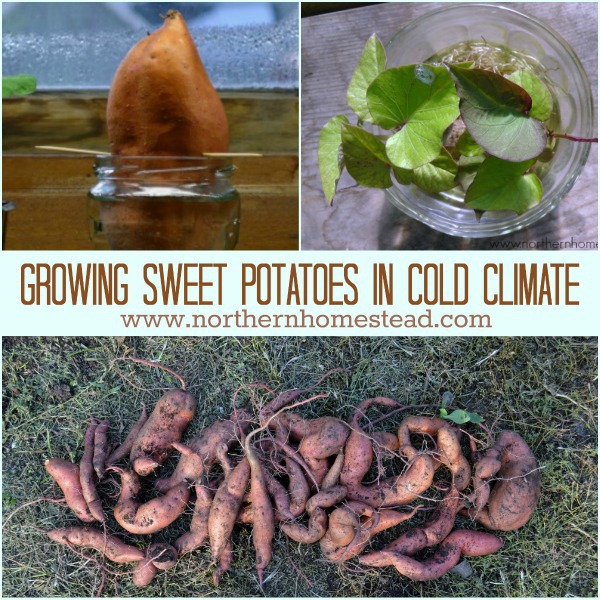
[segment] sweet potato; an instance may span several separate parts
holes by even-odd
[[[70,545],[78,547],[92,548],[104,554],[110,560],[117,563],[125,563],[138,561],[144,559],[144,553],[139,549],[133,546],[125,544],[117,537],[113,535],[107,535],[103,531],[89,527],[66,527],[68,528],[55,529],[48,532],[48,537],[54,541],[66,545]]]
[[[283,523],[279,526],[286,535],[295,541],[302,543],[314,543],[320,540],[326,534],[328,521],[326,513],[324,509],[329,508],[340,502],[345,498],[347,491],[344,486],[335,486],[323,490],[309,499],[306,506],[306,510],[309,516],[309,521],[307,526],[300,523]]]
[[[83,495],[86,502],[93,517],[100,522],[104,522],[105,517],[100,498],[97,491],[93,461],[95,448],[95,435],[99,425],[97,421],[93,420],[86,430],[84,445],[84,452],[79,466],[80,474],[80,481]]]
[[[230,569],[233,562],[233,548],[232,543],[230,538],[226,544],[221,554],[219,561],[213,574],[213,581],[215,586],[219,585],[220,578],[224,573]]]
[[[460,492],[469,485],[471,471],[470,466],[460,447],[460,432],[446,421],[440,418],[420,416],[413,416],[403,420],[398,429],[398,436],[400,451],[403,455],[410,459],[417,455],[418,450],[411,445],[410,434],[425,434],[437,438],[437,451],[435,455],[436,461],[446,466],[451,472],[453,476],[453,483]]]
[[[403,575],[415,581],[428,581],[436,579],[442,576],[458,564],[461,555],[470,556],[481,556],[493,553],[500,549],[503,543],[501,539],[492,534],[483,532],[463,530],[455,530],[441,544],[433,556],[421,562],[410,557],[389,551],[392,565]]]
[[[133,575],[132,579],[133,583],[136,587],[145,587],[151,583],[158,572],[158,570],[155,566],[150,558],[144,556],[136,565],[133,571]]]
[[[242,433],[247,429],[249,421],[249,414],[241,409],[228,420],[216,421],[204,429],[186,444],[193,453],[201,458],[201,465],[196,458],[182,455],[173,474],[169,478],[158,479],[155,485],[158,491],[164,492],[171,487],[185,481],[192,483],[198,480],[203,472],[207,472],[213,464],[218,461],[223,444],[230,448],[237,444]]]
[[[250,466],[248,460],[243,458],[236,466],[230,474],[223,482],[216,492],[210,508],[208,520],[208,529],[212,558],[215,563],[219,561],[231,536],[238,512],[242,504],[250,476]]]
[[[121,445],[120,445],[111,452],[107,458],[106,463],[108,465],[116,464],[125,458],[130,455],[131,449],[141,429],[148,417],[145,405],[142,405],[142,413],[130,431]]]
[[[251,496],[254,517],[252,537],[256,555],[256,567],[259,583],[262,587],[264,572],[272,557],[272,542],[275,530],[275,523],[273,507],[267,489],[264,468],[255,452],[250,445],[251,436],[248,436],[245,443],[246,456],[250,465],[251,472],[250,476]]]
[[[109,420],[101,420],[95,430],[94,437],[93,466],[99,481],[104,475],[108,450],[108,436]]]
[[[382,550],[366,554],[360,558],[360,563],[370,566],[385,566],[393,564],[391,553],[412,556],[424,548],[437,545],[449,535],[454,525],[456,514],[463,503],[458,492],[454,486],[446,495],[444,499],[438,504],[431,518],[423,526],[414,528],[405,532]]]
[[[169,525],[179,517],[185,509],[190,496],[190,490],[187,483],[183,483],[170,489],[162,496],[155,498],[143,503],[138,499],[141,489],[139,478],[134,471],[125,471],[116,467],[109,467],[113,470],[120,472],[122,488],[114,513],[115,519],[126,530],[135,534],[150,534],[161,530]]]
[[[489,481],[499,470],[502,465],[500,450],[494,446],[486,450],[483,456],[477,459],[474,466],[474,470],[472,482],[473,486],[473,491],[468,497],[469,501],[473,504],[473,508],[477,511],[481,511],[488,502],[490,493],[490,485]]]
[[[175,541],[174,545],[180,556],[190,552],[202,545],[208,537],[208,519],[213,498],[213,493],[208,486],[203,483],[199,483],[195,485],[196,498],[193,515],[190,525],[190,530],[181,536]]]
[[[80,466],[65,460],[57,458],[53,458],[45,461],[45,467],[48,473],[52,476],[59,486],[63,493],[68,506],[80,520],[87,523],[91,523],[96,520],[92,515],[83,494],[80,478]]]
[[[161,28],[139,41],[129,52],[119,66],[111,84],[107,107],[107,124],[112,154],[135,156],[199,156],[207,152],[226,152],[228,148],[228,125],[223,105],[206,72],[194,42],[180,13],[171,9],[167,15]]]
[[[286,456],[285,461],[286,470],[289,481],[288,491],[290,499],[290,511],[295,518],[303,513],[305,509],[306,503],[310,495],[310,488],[305,476],[301,468],[296,461]]]
[[[351,501],[344,506],[338,508],[331,513],[329,521],[329,527],[326,534],[321,540],[321,549],[327,559],[334,562],[343,562],[359,554],[366,546],[372,537],[378,533],[412,518],[418,508],[415,508],[408,512],[404,512],[388,509],[383,509],[376,511],[373,507],[361,502]]]
[[[179,442],[185,429],[193,418],[196,408],[196,399],[186,391],[173,389],[167,392],[159,399],[152,413],[141,429],[131,449],[130,460],[136,473],[143,476],[147,475],[164,462],[171,452],[173,442]]]
[[[481,511],[473,508],[466,511],[470,516],[489,529],[507,531],[518,529],[528,522],[536,508],[541,492],[541,481],[536,459],[528,445],[515,431],[505,431],[500,433],[493,448],[500,453],[501,461],[501,466],[497,473],[497,479],[494,483],[487,505]]]
[[[169,544],[165,543],[154,543],[149,546],[146,554],[156,568],[160,570],[167,570],[174,567],[177,562],[178,556],[177,550]]]

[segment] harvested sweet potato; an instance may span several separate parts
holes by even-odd
[[[410,434],[423,434],[436,437],[437,445],[435,456],[436,462],[446,465],[453,475],[453,483],[459,491],[464,490],[470,482],[471,472],[470,466],[460,447],[460,431],[441,418],[418,416],[404,419],[398,429],[398,438],[401,453],[409,459],[417,455],[418,450],[411,445]]]
[[[103,531],[89,527],[69,527],[65,528],[52,530],[48,532],[48,537],[54,541],[62,544],[94,549],[102,553],[110,560],[117,563],[125,563],[138,561],[144,559],[144,553],[139,549],[133,546],[125,544],[117,537],[113,535],[107,535]]]
[[[488,503],[481,511],[474,508],[467,511],[469,515],[489,529],[495,530],[510,531],[521,527],[528,522],[536,508],[541,492],[541,485],[540,474],[535,456],[523,438],[513,431],[504,431],[498,436],[493,448],[500,453],[501,465],[490,493]]]
[[[134,443],[138,436],[141,429],[148,417],[145,405],[142,405],[142,413],[130,431],[121,445],[114,449],[106,459],[106,465],[112,465],[117,463],[129,456]]]
[[[145,587],[151,583],[158,572],[158,570],[153,563],[151,559],[146,556],[137,563],[133,571],[133,575],[132,579],[133,583],[136,587]]]
[[[122,490],[114,510],[115,519],[126,530],[135,534],[150,534],[161,530],[169,525],[179,517],[185,509],[190,496],[190,489],[187,483],[182,483],[167,491],[164,496],[152,499],[143,504],[138,498],[141,491],[141,485],[138,475],[133,471],[126,471],[117,467],[109,467],[121,473],[121,480]]]
[[[441,544],[433,556],[421,562],[413,558],[389,551],[391,563],[402,575],[416,581],[428,581],[436,579],[442,576],[459,563],[461,555],[470,556],[481,556],[490,554],[500,549],[503,544],[502,540],[494,535],[483,532],[463,530],[455,530]]]
[[[100,522],[104,521],[105,517],[101,501],[96,488],[95,472],[93,463],[95,447],[95,435],[99,425],[97,421],[93,420],[86,430],[84,445],[84,452],[79,466],[80,472],[80,481],[83,495],[93,517]]]
[[[211,466],[219,461],[223,445],[231,449],[237,443],[242,433],[247,429],[249,421],[248,413],[240,409],[228,420],[216,421],[204,429],[186,444],[194,455],[182,455],[173,474],[169,477],[157,480],[155,485],[158,490],[163,492],[173,486],[185,481],[192,483],[196,482],[204,472],[208,472]],[[194,454],[201,458],[200,463]]]
[[[172,442],[179,442],[185,429],[193,418],[196,408],[196,400],[191,394],[183,390],[174,389],[167,392],[159,399],[152,413],[141,429],[131,449],[130,460],[136,473],[143,476],[150,474],[156,467],[163,463],[172,451]]]
[[[101,420],[95,430],[94,437],[93,466],[99,481],[104,475],[108,450],[108,436],[109,420]]]
[[[45,467],[47,471],[55,480],[61,489],[63,493],[68,506],[80,520],[87,523],[91,523],[96,520],[92,514],[84,497],[80,479],[80,466],[65,460],[57,458],[53,458],[45,461]]]
[[[208,519],[214,494],[207,485],[202,482],[195,485],[196,498],[193,515],[190,526],[190,530],[177,539],[174,544],[180,556],[190,552],[202,545],[208,537]]]
[[[177,562],[178,556],[177,550],[169,544],[165,543],[154,543],[149,546],[146,554],[156,568],[160,570],[166,570],[174,567]]]
[[[119,66],[111,84],[107,107],[107,123],[110,146],[113,154],[135,156],[199,156],[207,152],[226,152],[228,148],[228,124],[223,105],[206,72],[192,38],[180,13],[171,9],[167,15],[161,28],[139,41],[129,52]]]
[[[407,556],[411,556],[427,547],[436,546],[448,536],[452,530],[457,512],[463,503],[458,492],[454,486],[446,495],[444,499],[438,504],[431,518],[422,527],[416,527],[405,532],[382,550],[370,553],[360,558],[361,564],[380,567],[393,564],[391,554],[401,554]]]
[[[208,518],[208,531],[213,561],[218,562],[226,548],[235,524],[237,515],[242,503],[250,475],[250,466],[247,459],[242,459],[225,479],[214,495]]]

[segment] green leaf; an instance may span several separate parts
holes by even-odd
[[[466,157],[473,157],[478,156],[483,154],[484,152],[483,148],[475,142],[472,137],[468,130],[465,130],[460,137],[456,145],[456,148],[460,154]]]
[[[462,409],[455,409],[451,414],[442,415],[440,410],[440,416],[445,419],[452,421],[456,424],[463,424],[468,422],[479,423],[483,421],[482,417],[476,413],[469,412]]]
[[[366,96],[368,87],[377,76],[385,69],[386,63],[385,49],[376,34],[373,34],[366,43],[356,69],[352,77],[347,93],[347,100],[349,105],[352,109],[359,117],[362,121],[371,121],[372,119],[368,106]]]
[[[425,65],[409,65],[401,67],[384,70],[367,89],[367,102],[374,123],[387,129],[402,128],[389,138],[386,144],[387,155],[394,166],[411,170],[433,161],[439,155],[442,145],[442,137],[445,130],[458,116],[458,99],[452,80],[444,67]]]
[[[551,116],[553,107],[553,99],[551,93],[543,82],[536,76],[530,72],[521,70],[513,73],[506,78],[524,89],[531,96],[532,102],[531,108],[529,112],[529,116],[540,121],[545,121]]]
[[[346,168],[349,174],[361,185],[374,188],[387,188],[391,186],[390,166],[387,160],[384,143],[376,136],[361,128],[347,124],[342,129],[342,147]]]
[[[458,165],[446,149],[442,147],[442,150],[438,157],[431,162],[415,169],[413,173],[413,183],[425,191],[435,193],[451,189],[456,186],[455,178],[458,171]]]
[[[391,166],[395,177],[398,182],[403,185],[410,185],[413,181],[413,177],[414,171],[409,169],[403,169],[399,167]]]
[[[465,204],[471,208],[484,211],[493,210],[514,210],[517,214],[521,214],[538,203],[542,197],[542,184],[534,173],[524,174],[535,163],[534,159],[518,163],[504,161],[495,157],[490,156],[483,162],[465,196]]]
[[[344,166],[343,158],[341,153],[342,135],[342,126],[350,121],[343,115],[337,115],[331,119],[322,129],[319,136],[318,159],[320,173],[323,189],[328,203],[331,203],[335,194],[337,184]]]
[[[33,75],[19,74],[20,75],[8,76],[2,76],[2,97],[7,98],[30,94],[36,91],[37,81]]]
[[[527,112],[531,107],[531,98],[523,88],[496,74],[478,69],[465,69],[450,65],[450,71],[457,83],[457,88],[460,98],[460,112],[465,124],[473,139],[489,154],[508,161],[521,162],[537,157],[546,148],[547,136],[546,129],[542,123],[529,117]]]
[[[457,183],[461,186],[465,192],[471,184],[475,177],[481,164],[483,163],[486,157],[482,154],[474,157],[461,156],[458,161],[458,172],[455,179]]]

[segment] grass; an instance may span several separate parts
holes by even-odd
[[[496,555],[468,559],[474,574],[466,579],[450,574],[430,583],[413,583],[391,568],[363,570],[355,559],[340,567],[323,561],[318,545],[297,545],[278,532],[262,590],[256,580],[250,527],[237,527],[234,534],[235,566],[214,588],[208,549],[204,548],[184,557],[173,570],[159,575],[150,587],[140,590],[132,586],[127,566],[111,565],[105,581],[98,564],[49,541],[44,531],[77,523],[73,515],[63,506],[42,500],[18,510],[2,528],[3,597],[87,597],[96,595],[131,597],[248,596],[290,597],[543,597],[598,596],[597,579],[598,490],[597,469],[597,340],[564,338],[370,338],[356,337],[98,338],[3,338],[3,520],[23,504],[42,497],[60,497],[60,491],[43,469],[48,456],[80,461],[86,420],[93,416],[111,418],[110,438],[121,440],[138,417],[142,401],[151,408],[165,388],[178,386],[176,379],[162,371],[127,362],[112,363],[115,357],[129,355],[160,362],[180,372],[199,401],[199,408],[186,438],[230,412],[233,394],[239,386],[260,380],[278,391],[311,384],[330,368],[348,368],[349,375],[335,374],[315,389],[330,396],[301,407],[305,415],[329,414],[347,418],[360,400],[377,395],[391,396],[407,404],[433,403],[429,414],[434,414],[445,391],[454,394],[454,405],[482,415],[493,432],[513,428],[526,439],[542,466],[543,497],[531,521],[520,530],[500,534],[506,544]],[[172,541],[186,529],[191,512],[155,537],[159,541]],[[371,544],[375,549],[397,536],[406,526],[379,535]],[[117,494],[116,484],[109,479],[100,486],[105,498]],[[395,431],[400,415],[380,423],[389,431]],[[458,517],[461,526],[476,527],[465,518]],[[108,522],[109,530],[119,530],[112,518]],[[468,431],[481,432],[475,425],[466,425]],[[163,470],[173,469],[174,459]]]

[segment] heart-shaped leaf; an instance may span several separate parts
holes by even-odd
[[[513,73],[506,78],[515,83],[527,91],[533,101],[529,112],[529,116],[540,121],[545,121],[551,116],[553,107],[553,99],[551,93],[543,82],[536,76],[530,72],[521,70]]]
[[[465,129],[465,130],[460,137],[456,145],[457,151],[462,155],[466,157],[473,157],[478,156],[484,153],[483,148],[478,144],[473,139],[469,131]]]
[[[456,186],[455,178],[458,171],[458,165],[446,149],[442,148],[440,155],[430,163],[421,166],[413,171],[413,183],[425,191],[435,193],[451,189]]]
[[[322,185],[328,203],[331,203],[335,194],[337,184],[344,166],[343,156],[341,152],[342,136],[342,126],[350,121],[343,115],[337,115],[331,119],[322,129],[319,136],[318,161]]]
[[[342,148],[345,160],[345,165],[348,172],[360,185],[377,188],[387,188],[391,186],[390,166],[387,160],[384,143],[377,137],[364,129],[346,124],[342,130]]]
[[[425,65],[410,65],[383,71],[367,89],[367,103],[374,123],[389,130],[400,126],[401,130],[391,136],[386,143],[387,155],[394,166],[411,170],[433,161],[439,155],[442,145],[442,137],[445,130],[458,116],[458,97],[452,80],[444,67]]]
[[[362,121],[372,121],[366,97],[368,87],[377,76],[385,69],[386,63],[385,49],[376,34],[373,34],[366,43],[356,69],[353,75],[347,91],[347,100],[349,105]]]
[[[2,76],[2,97],[7,98],[30,94],[36,91],[37,81],[33,75],[23,74],[8,76]]]
[[[496,74],[478,69],[466,69],[450,65],[449,69],[457,84],[457,88],[460,98],[460,113],[471,136],[485,151],[494,156],[512,162],[522,162],[536,157],[546,148],[547,136],[546,129],[542,123],[530,117],[527,112],[531,107],[531,98],[524,89],[512,82]]]
[[[539,203],[542,197],[542,184],[534,173],[524,174],[535,163],[534,159],[518,163],[505,161],[490,155],[481,165],[465,196],[465,204],[471,208],[482,211],[497,210],[512,210],[520,214]]]

